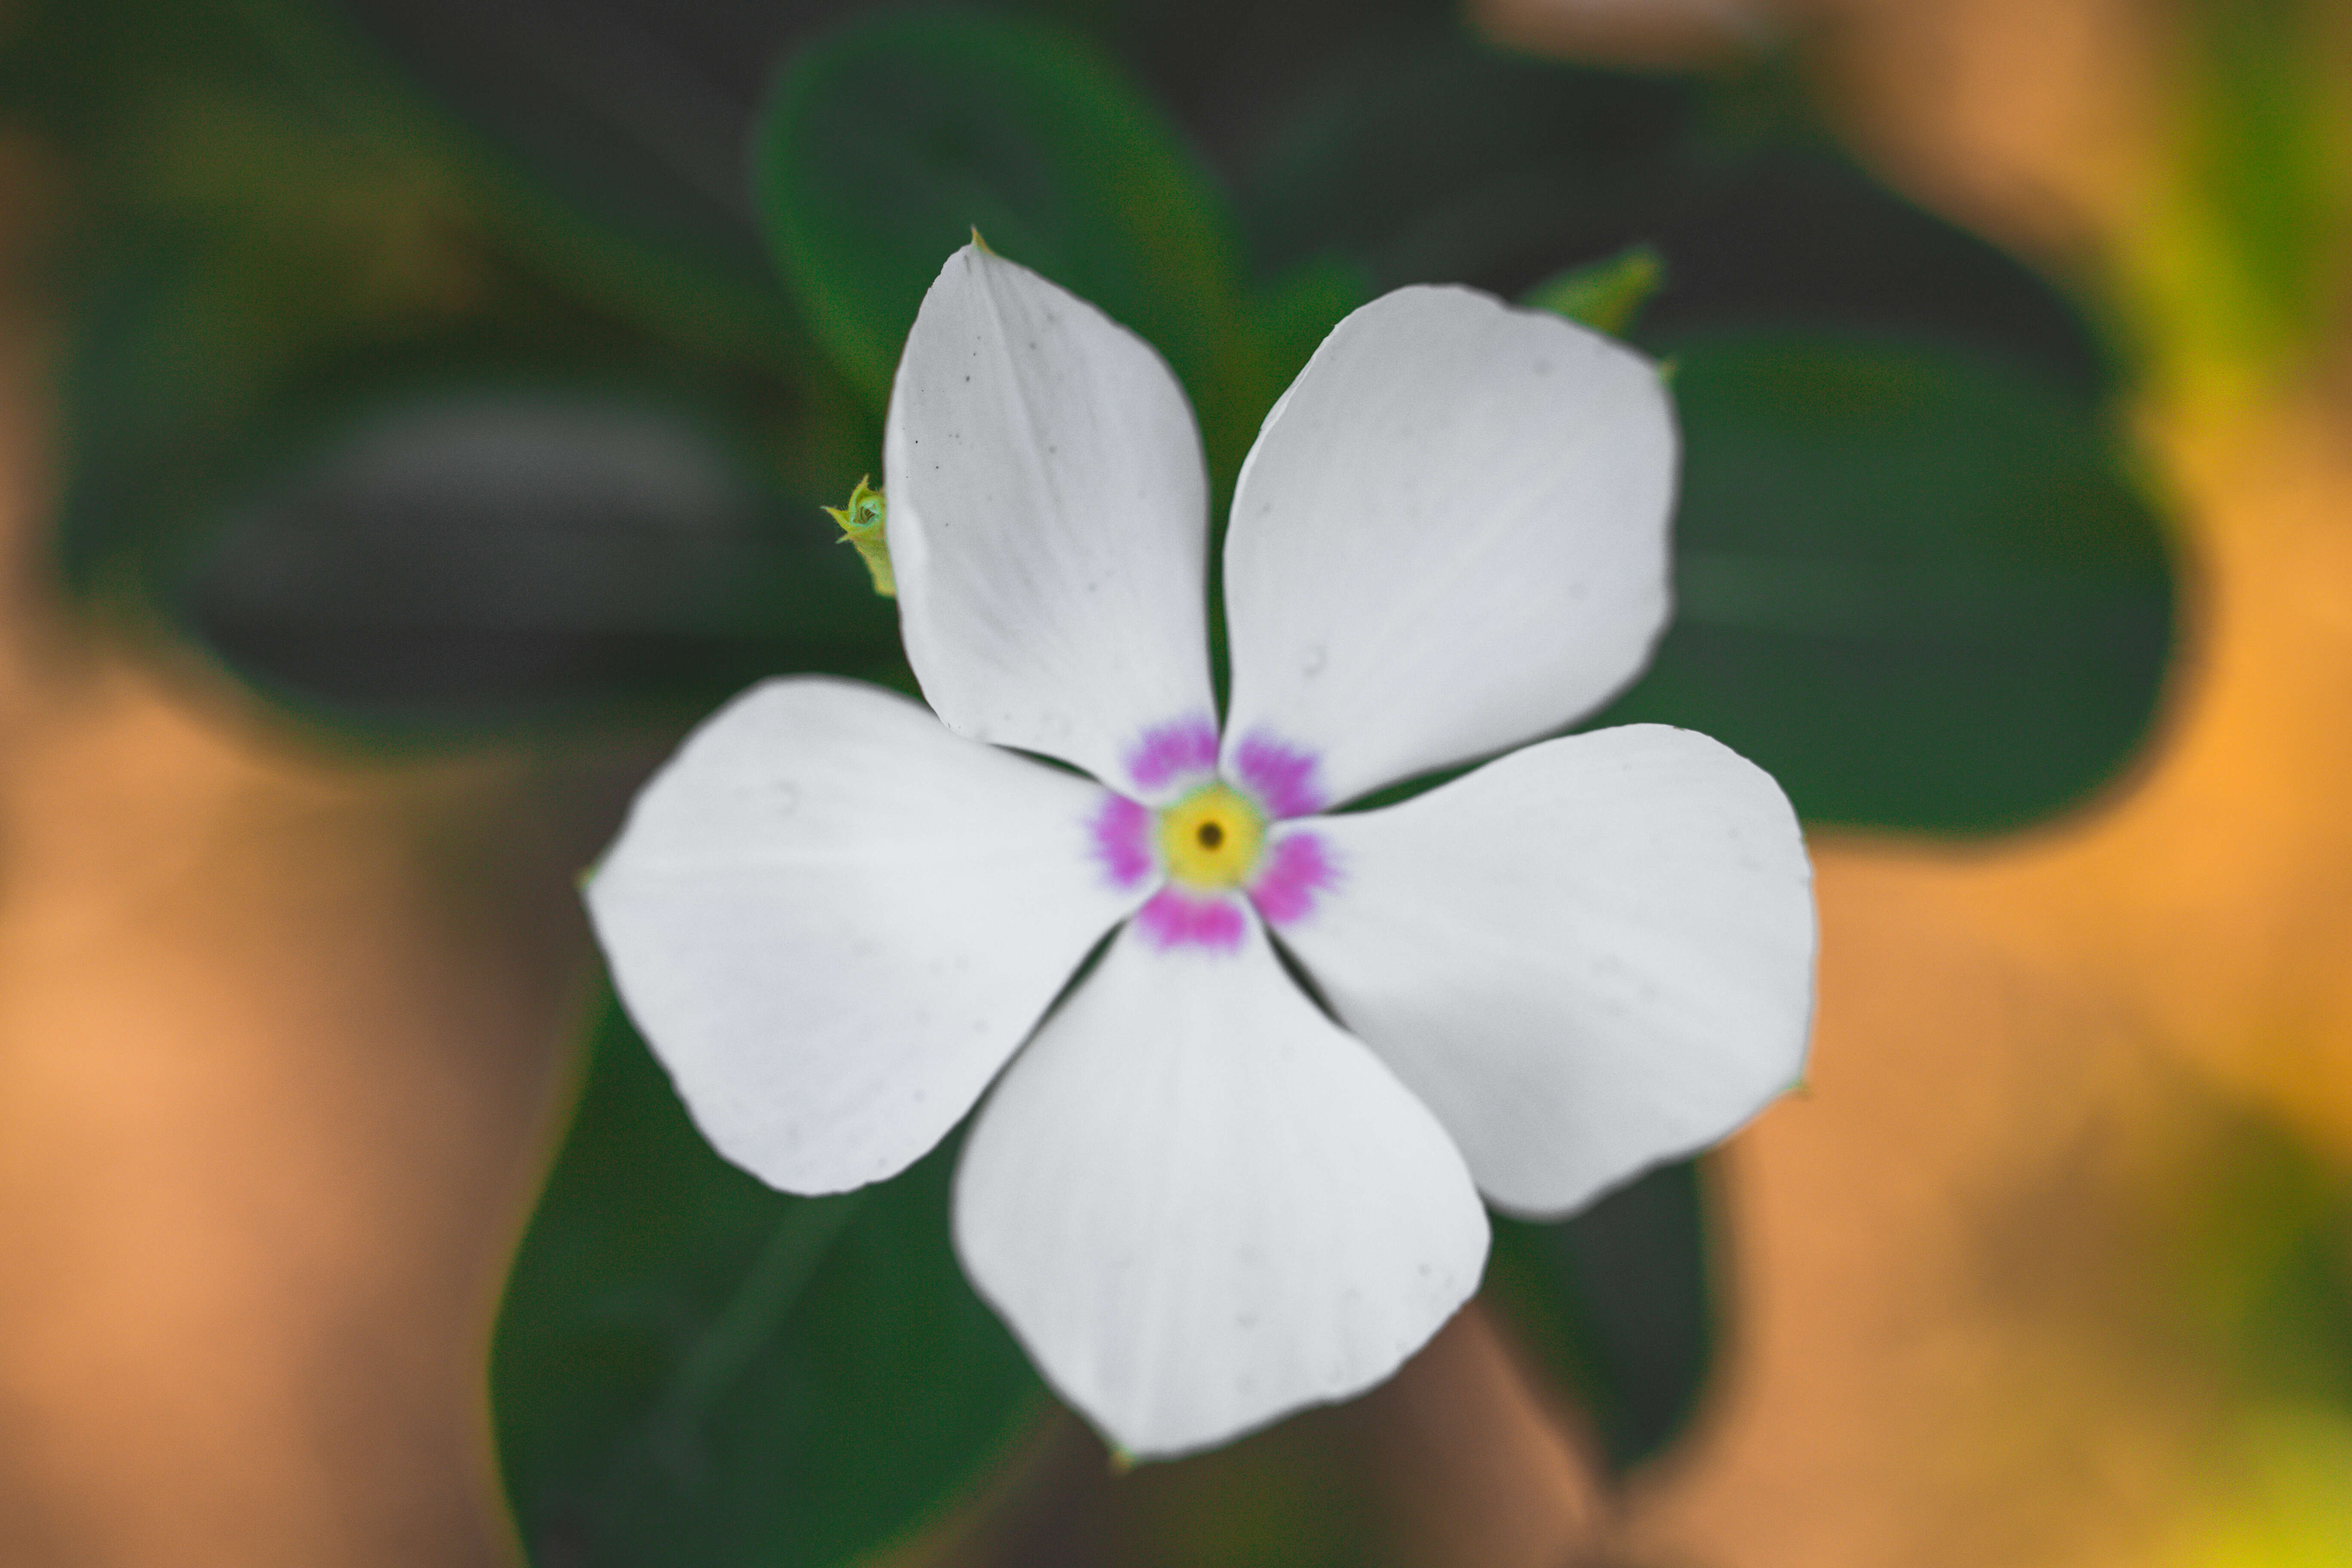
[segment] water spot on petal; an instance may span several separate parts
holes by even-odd
[[[1298,664],[1301,674],[1310,678],[1318,674],[1324,668],[1327,655],[1324,647],[1319,645],[1310,645],[1302,650],[1299,656]]]

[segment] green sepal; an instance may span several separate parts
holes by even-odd
[[[882,597],[896,598],[895,577],[887,540],[887,501],[883,490],[870,484],[870,476],[861,477],[845,507],[824,509],[843,530],[843,541],[855,548],[869,572],[875,593]]]
[[[1645,306],[1665,283],[1665,263],[1654,247],[1638,244],[1603,260],[1564,271],[1537,285],[1523,297],[1523,304],[1558,313],[1602,333],[1622,338],[1632,331]]]

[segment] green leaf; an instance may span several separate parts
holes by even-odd
[[[1675,542],[1676,616],[1648,674],[1594,723],[1664,721],[1713,734],[1773,773],[1809,820],[1937,833],[2011,827],[2080,802],[2126,763],[2149,728],[2167,666],[2174,606],[2166,550],[2157,520],[2087,408],[2044,380],[1991,357],[1924,342],[1758,331],[1678,337],[1655,345],[1673,356],[1685,454]]]
[[[1207,174],[1157,111],[1097,54],[1069,36],[1034,23],[958,12],[919,12],[856,22],[805,48],[783,77],[759,129],[757,184],[768,235],[814,331],[846,374],[879,407],[922,297],[948,257],[977,230],[989,246],[1075,291],[1156,344],[1189,387],[1207,426],[1215,424],[1228,335],[1237,306],[1235,252],[1227,217]]]
[[[813,503],[793,503],[703,416],[641,396],[492,386],[447,388],[373,406],[284,463],[215,527],[198,532],[171,574],[170,597],[184,622],[247,681],[325,721],[374,734],[470,734],[487,727],[594,714],[619,701],[638,709],[698,712],[754,680],[790,668],[884,675],[898,668],[895,617]]]
[[[494,1342],[491,1374],[496,1428],[509,1495],[531,1561],[541,1568],[659,1563],[667,1568],[814,1568],[854,1561],[933,1521],[996,1467],[1049,1403],[1024,1356],[963,1281],[947,1236],[953,1141],[888,1184],[815,1200],[779,1194],[720,1159],[697,1133],[657,1065],[614,1005],[595,1033],[576,1120],[514,1265]]]
[[[139,600],[182,533],[251,502],[261,472],[352,407],[455,381],[595,383],[731,411],[744,426],[779,431],[833,381],[773,283],[704,278],[692,265],[593,242],[550,198],[531,193],[353,37],[331,10],[300,0],[95,0],[88,5],[40,5],[0,55],[0,98],[61,148],[75,181],[74,331],[64,384],[69,470],[58,554],[71,585]]]
[[[1304,64],[1297,89],[1275,109],[1239,197],[1255,256],[1276,267],[1333,252],[1362,260],[1379,289],[1415,281],[1466,281],[1517,289],[1566,258],[1611,253],[1639,236],[1660,207],[1689,193],[1696,182],[1687,152],[1704,94],[1689,80],[1589,69],[1512,56],[1476,37],[1458,14],[1427,14],[1370,26],[1344,49],[1320,48]]]
[[[1363,19],[1345,49],[1312,48],[1295,61],[1296,86],[1257,113],[1268,123],[1239,189],[1244,229],[1259,266],[1285,267],[1305,258],[1338,256],[1361,264],[1376,290],[1418,281],[1465,282],[1517,296],[1568,263],[1606,258],[1644,241],[1664,257],[1672,280],[1646,313],[1654,329],[1806,323],[1916,332],[1999,348],[2088,387],[2110,368],[2081,312],[2046,280],[1980,237],[1929,215],[1867,176],[1809,121],[1801,84],[1777,65],[1723,81],[1610,71],[1513,57],[1478,39],[1451,14]]]
[[[1494,1215],[1494,1241],[1485,1289],[1524,1351],[1567,1389],[1592,1428],[1605,1463],[1620,1475],[1663,1451],[1695,1415],[1712,1363],[1715,1323],[1702,1180],[1697,1163],[1685,1160],[1653,1170],[1564,1222],[1537,1223]]]
[[[543,183],[597,224],[624,231],[643,246],[690,250],[747,282],[772,290],[772,277],[756,231],[746,171],[748,130],[768,68],[808,18],[808,7],[780,5],[680,5],[663,0],[599,0],[590,5],[548,6],[534,0],[341,0],[335,8],[436,99],[462,116],[535,181]]]

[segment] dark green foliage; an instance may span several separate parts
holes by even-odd
[[[1620,1474],[1663,1452],[1696,1412],[1712,1361],[1716,1327],[1702,1172],[1686,1160],[1654,1169],[1562,1223],[1538,1223],[1496,1216],[1486,1292],[1503,1310],[1523,1352],[1558,1381],[1591,1428],[1604,1463]]]
[[[870,464],[870,420],[801,341],[781,294],[607,236],[516,183],[496,153],[443,118],[330,16],[297,0],[172,0],[154,5],[37,6],[0,75],[16,112],[57,145],[91,195],[58,268],[76,328],[62,374],[68,458],[58,552],[68,582],[113,608],[176,620],[270,694],[377,740],[441,740],[625,703],[692,712],[777,668],[893,668],[896,628],[824,550],[813,504]],[[599,453],[604,494],[590,498],[583,471],[514,432],[576,418],[601,406],[633,432]],[[494,484],[366,487],[434,466],[418,419],[439,408],[429,435],[467,453],[454,473],[505,465]],[[615,545],[635,558],[583,595],[581,566],[612,565]],[[386,441],[407,441],[404,462],[383,461]]]
[[[948,1240],[948,1189],[956,1140],[892,1183],[858,1193],[811,1200],[777,1194],[719,1158],[694,1129],[662,1072],[615,1005],[597,1030],[573,1126],[512,1269],[493,1352],[491,1389],[509,1494],[538,1568],[658,1563],[667,1568],[810,1568],[849,1562],[934,1517],[986,1475],[1046,1405],[1024,1354],[965,1285]]]
[[[1200,400],[1234,323],[1234,243],[1208,180],[1154,109],[1091,50],[1059,30],[944,11],[907,13],[842,30],[808,46],[791,65],[761,126],[758,181],[762,210],[783,271],[817,336],[854,383],[878,406],[921,299],[947,256],[972,236],[1072,289],[1157,345]]]
[[[202,538],[174,584],[192,626],[231,667],[304,711],[430,731],[606,714],[615,704],[708,707],[779,669],[817,668],[882,676],[897,666],[895,614],[867,589],[864,570],[704,420],[640,399],[480,389],[386,405],[356,421]]]
[[[2171,646],[2169,565],[2155,518],[2086,408],[2042,377],[1952,345],[1781,330],[1666,339],[1686,444],[1676,541],[1677,616],[1646,679],[1594,722],[1668,721],[1713,734],[1771,771],[1811,821],[1954,832],[2012,827],[2079,801],[2129,758],[2153,715]]]

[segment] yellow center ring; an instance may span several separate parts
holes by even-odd
[[[1161,861],[1171,880],[1194,890],[1221,891],[1242,886],[1255,867],[1265,842],[1265,824],[1262,814],[1247,797],[1222,782],[1205,785],[1162,810],[1158,820],[1158,839]]]

